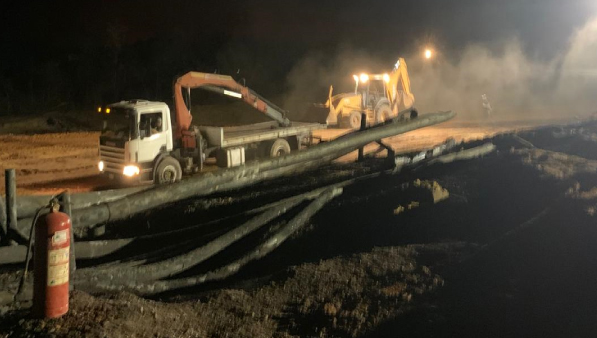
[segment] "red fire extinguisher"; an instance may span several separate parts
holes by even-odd
[[[58,211],[58,204],[52,206],[51,211],[35,223],[34,270],[34,295],[32,313],[36,318],[54,318],[59,317],[67,313],[69,304],[69,260],[71,221],[68,215]]]

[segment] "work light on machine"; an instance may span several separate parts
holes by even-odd
[[[386,73],[384,74],[383,75],[383,79],[385,83],[389,83],[390,79],[389,75]]]
[[[359,75],[360,82],[365,83],[369,80],[369,76],[367,74],[363,73]]]

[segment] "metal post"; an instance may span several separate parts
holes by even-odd
[[[395,152],[391,146],[387,145],[380,140],[376,141],[382,148],[386,149],[387,153],[387,154],[386,158],[389,162],[394,163],[395,157]]]
[[[361,113],[361,121],[360,130],[362,131],[366,129],[367,118],[366,113]],[[358,149],[358,161],[362,161],[364,158],[364,146]]]
[[[7,221],[6,223],[7,215],[5,205],[4,198],[0,197],[0,243],[1,243],[7,242],[8,237],[7,236]]]
[[[6,201],[7,229],[7,233],[8,231],[17,229],[17,219],[16,196],[16,176],[15,169],[5,169],[5,179]]]

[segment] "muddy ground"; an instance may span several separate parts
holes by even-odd
[[[426,337],[594,337],[597,333],[597,293],[594,289],[597,276],[597,125],[592,121],[581,126],[545,127],[513,134],[508,133],[463,145],[469,147],[492,141],[498,150],[482,158],[445,164],[424,165],[354,183],[311,219],[308,226],[265,258],[249,264],[230,279],[143,298],[130,293],[91,294],[79,289],[72,293],[70,314],[55,320],[36,320],[28,317],[27,304],[2,308],[0,336],[119,337],[268,337],[272,336],[361,337],[393,336]],[[207,223],[230,214],[231,209],[263,204],[309,186],[377,171],[382,159],[372,159],[362,164],[337,163],[297,177],[281,179],[226,195],[214,196],[213,200],[239,201],[206,211],[194,208],[205,201],[189,200],[130,220],[132,230],[157,231],[172,225],[172,216],[181,224]],[[247,243],[242,243],[196,267],[187,275],[207,270],[238,254]],[[21,267],[4,267],[0,279],[2,287],[12,292]],[[127,236],[127,230],[112,230],[108,236]],[[438,200],[429,187],[445,191]],[[81,262],[81,267],[107,262]],[[247,240],[258,241],[264,233]]]

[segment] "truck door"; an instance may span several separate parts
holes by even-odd
[[[153,161],[159,153],[167,150],[167,134],[166,132],[168,127],[167,120],[164,119],[163,112],[150,112],[146,113],[141,113],[139,119],[139,133],[140,139],[137,163],[144,163]]]

